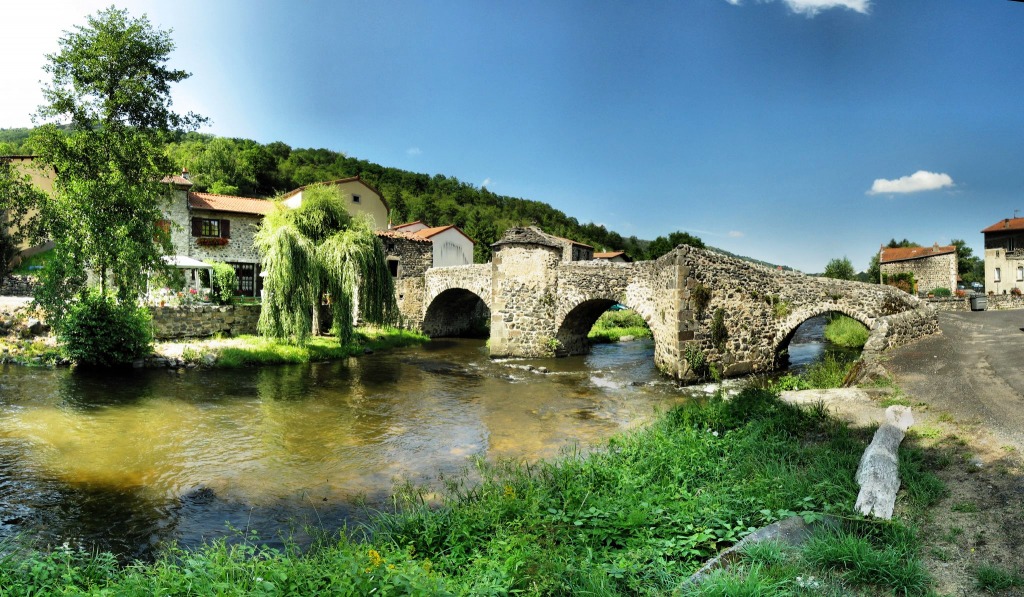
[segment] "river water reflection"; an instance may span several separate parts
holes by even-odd
[[[52,544],[65,543],[111,550],[130,557],[144,556],[166,539],[190,545],[231,532],[228,527],[257,530],[262,538],[273,538],[311,524],[330,531],[359,518],[365,507],[384,507],[396,483],[432,484],[442,475],[460,474],[475,457],[537,459],[553,457],[568,445],[591,446],[688,397],[656,371],[649,341],[598,346],[590,356],[537,362],[552,369],[543,375],[489,360],[479,340],[436,340],[426,346],[368,355],[339,362],[230,371],[139,371],[113,375],[7,366],[0,370],[0,537],[22,533]]]
[[[284,534],[303,542],[305,524],[331,532],[360,519],[373,508],[386,508],[396,483],[435,485],[439,477],[462,474],[476,457],[535,460],[555,457],[568,446],[591,447],[704,390],[679,388],[655,369],[650,341],[597,345],[589,356],[533,362],[551,369],[544,375],[521,368],[526,362],[498,362],[488,359],[482,341],[441,339],[422,346],[327,363],[229,371],[139,371],[116,374],[0,366],[0,539],[21,534],[51,545],[63,543],[112,551],[126,557],[147,557],[161,542],[176,541],[187,546],[248,528],[273,545]],[[809,358],[797,347],[790,352],[794,366]]]

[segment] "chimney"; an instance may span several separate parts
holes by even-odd
[[[189,172],[187,168],[183,167],[181,175],[183,179],[190,180]]]

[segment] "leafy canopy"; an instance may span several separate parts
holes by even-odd
[[[354,313],[357,302],[361,318],[371,323],[386,324],[395,322],[398,313],[393,282],[387,267],[383,246],[366,218],[353,219],[348,213],[337,186],[313,185],[304,189],[301,206],[290,210],[282,205],[266,216],[254,241],[262,256],[262,267],[265,275],[263,304],[258,328],[263,335],[304,345],[311,332],[318,332],[320,305],[329,299],[332,317],[332,328],[342,344],[348,343],[352,337]]]
[[[87,18],[87,24],[62,35],[58,52],[48,55],[45,70],[52,78],[42,89],[46,103],[38,109],[32,143],[41,161],[59,172],[52,195],[40,202],[40,233],[55,241],[55,257],[45,271],[37,298],[59,324],[71,299],[85,296],[91,271],[105,295],[109,280],[116,280],[117,302],[133,303],[145,288],[146,272],[163,268],[160,257],[171,249],[165,238],[155,243],[155,222],[162,217],[161,204],[169,200],[169,188],[160,182],[171,166],[163,153],[167,133],[196,127],[205,120],[192,114],[183,117],[171,111],[170,86],[190,76],[185,71],[166,68],[166,63],[174,45],[168,32],[154,28],[146,17],[133,18],[125,11],[111,7]]]
[[[19,170],[7,159],[0,158],[0,283],[10,273],[9,264],[14,257],[21,242],[31,238],[31,232],[37,225],[38,215],[30,209],[39,203],[43,196],[39,190],[33,185],[29,176]]]
[[[857,275],[851,262],[847,257],[835,258],[829,261],[825,268],[823,277],[846,280],[853,280]]]

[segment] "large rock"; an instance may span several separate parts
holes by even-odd
[[[861,514],[886,519],[891,519],[893,512],[896,495],[900,485],[898,453],[899,446],[905,436],[906,431],[914,422],[910,407],[890,406],[886,411],[886,422],[876,432],[871,443],[865,451],[856,474],[856,479],[861,487],[855,506]]]

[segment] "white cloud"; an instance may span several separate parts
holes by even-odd
[[[905,176],[894,180],[876,179],[867,193],[871,195],[880,194],[902,194],[941,189],[954,186],[953,179],[946,173],[936,173],[920,170],[909,176]]]
[[[492,180],[488,177],[483,180],[480,186],[482,187],[486,187],[492,184]]]
[[[412,156],[418,156],[422,154],[422,150],[418,147],[411,147],[406,150],[407,155]]]
[[[784,0],[791,10],[797,13],[813,16],[823,10],[833,8],[846,8],[864,14],[868,14],[870,7],[870,0]]]
[[[727,236],[731,238],[741,238],[745,236],[744,232],[733,230],[728,232]]]
[[[846,8],[864,14],[868,14],[870,10],[870,4],[871,0],[782,0],[794,13],[803,14],[809,16],[814,16],[823,10],[834,8]],[[735,6],[741,5],[742,0],[724,0],[728,3]],[[762,3],[773,1],[771,0],[757,0]]]

